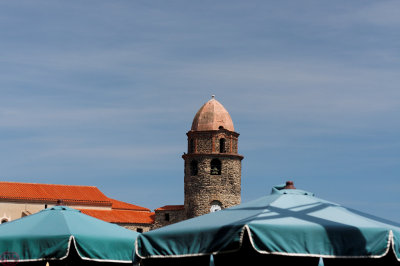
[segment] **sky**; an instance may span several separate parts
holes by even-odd
[[[245,157],[242,163],[242,203],[269,194],[273,186],[292,179],[297,188],[313,192],[318,197],[395,221],[400,222],[400,15],[400,1],[341,0],[335,1],[254,1],[223,0],[219,1],[155,1],[92,0],[82,1],[26,0],[12,1],[0,0],[0,181],[97,186],[107,196],[152,209],[171,204],[183,204],[183,154],[187,149],[187,132],[198,109],[214,95],[230,113],[239,136],[239,153]]]

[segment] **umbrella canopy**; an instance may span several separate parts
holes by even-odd
[[[191,258],[195,256],[207,256],[214,254],[217,263],[217,257],[245,250],[245,254],[254,253],[253,255],[266,254],[289,258],[325,258],[329,259],[348,258],[382,258],[392,249],[396,255],[395,262],[400,261],[400,225],[347,208],[315,197],[312,193],[295,189],[287,189],[283,186],[273,187],[272,193],[256,200],[217,212],[195,218],[142,234],[138,238],[136,242],[136,253],[143,261],[161,258]]]
[[[45,209],[35,214],[0,225],[0,254],[14,254],[17,258],[18,262],[22,262],[48,260],[61,260],[66,258],[70,254],[71,245],[75,246],[76,251],[81,259],[91,261],[119,263],[132,263],[132,259],[134,247],[134,242],[139,234],[135,232],[113,224],[108,223],[84,214],[77,210],[62,206],[56,206],[51,208]]]

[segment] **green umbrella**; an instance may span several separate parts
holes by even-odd
[[[134,242],[139,234],[133,231],[124,228],[117,225],[108,223],[84,214],[77,210],[62,206],[55,206],[26,217],[6,223],[0,225],[0,254],[7,257],[8,262],[25,262],[62,260],[68,257],[71,251],[77,253],[78,257],[85,261],[91,261],[117,263],[132,263],[132,259],[134,247]]]
[[[310,265],[317,265],[319,258],[324,258],[325,264],[351,259],[355,262],[386,257],[391,254],[389,261],[398,264],[400,260],[400,228],[398,224],[365,214],[315,197],[312,193],[295,189],[287,189],[283,186],[278,186],[273,189],[271,194],[250,202],[168,226],[140,235],[136,242],[136,253],[144,264],[156,264],[163,260],[177,265],[178,259],[189,261],[197,261],[204,260],[200,264],[206,264],[210,255],[214,255],[216,265],[221,261],[231,260],[235,265],[241,260],[247,261],[256,257],[256,261],[269,260],[285,261],[284,265],[298,262],[304,259]]]

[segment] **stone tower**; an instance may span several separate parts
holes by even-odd
[[[241,161],[244,157],[238,154],[238,140],[239,134],[235,132],[232,120],[226,109],[213,96],[212,99],[205,103],[196,114],[193,120],[191,130],[187,132],[188,140],[188,151],[182,156],[184,160],[184,190],[185,196],[184,205],[186,218],[190,218],[236,205],[241,203]]]

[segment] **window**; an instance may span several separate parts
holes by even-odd
[[[189,146],[189,153],[194,153],[195,152],[195,148],[194,139],[190,139]]]
[[[211,162],[211,170],[210,174],[213,175],[221,175],[221,161],[218,159],[213,159]]]
[[[194,161],[191,161],[190,168],[190,172],[191,176],[196,176],[198,173],[198,162],[196,160],[192,160]]]
[[[135,230],[139,233],[143,233],[143,229],[142,228],[138,228]]]
[[[220,149],[220,153],[224,153],[226,152],[225,149],[225,142],[226,142],[225,138],[221,138],[220,140],[220,144],[219,149]]]
[[[165,221],[170,221],[170,217],[169,213],[165,213],[165,217],[164,215]]]

